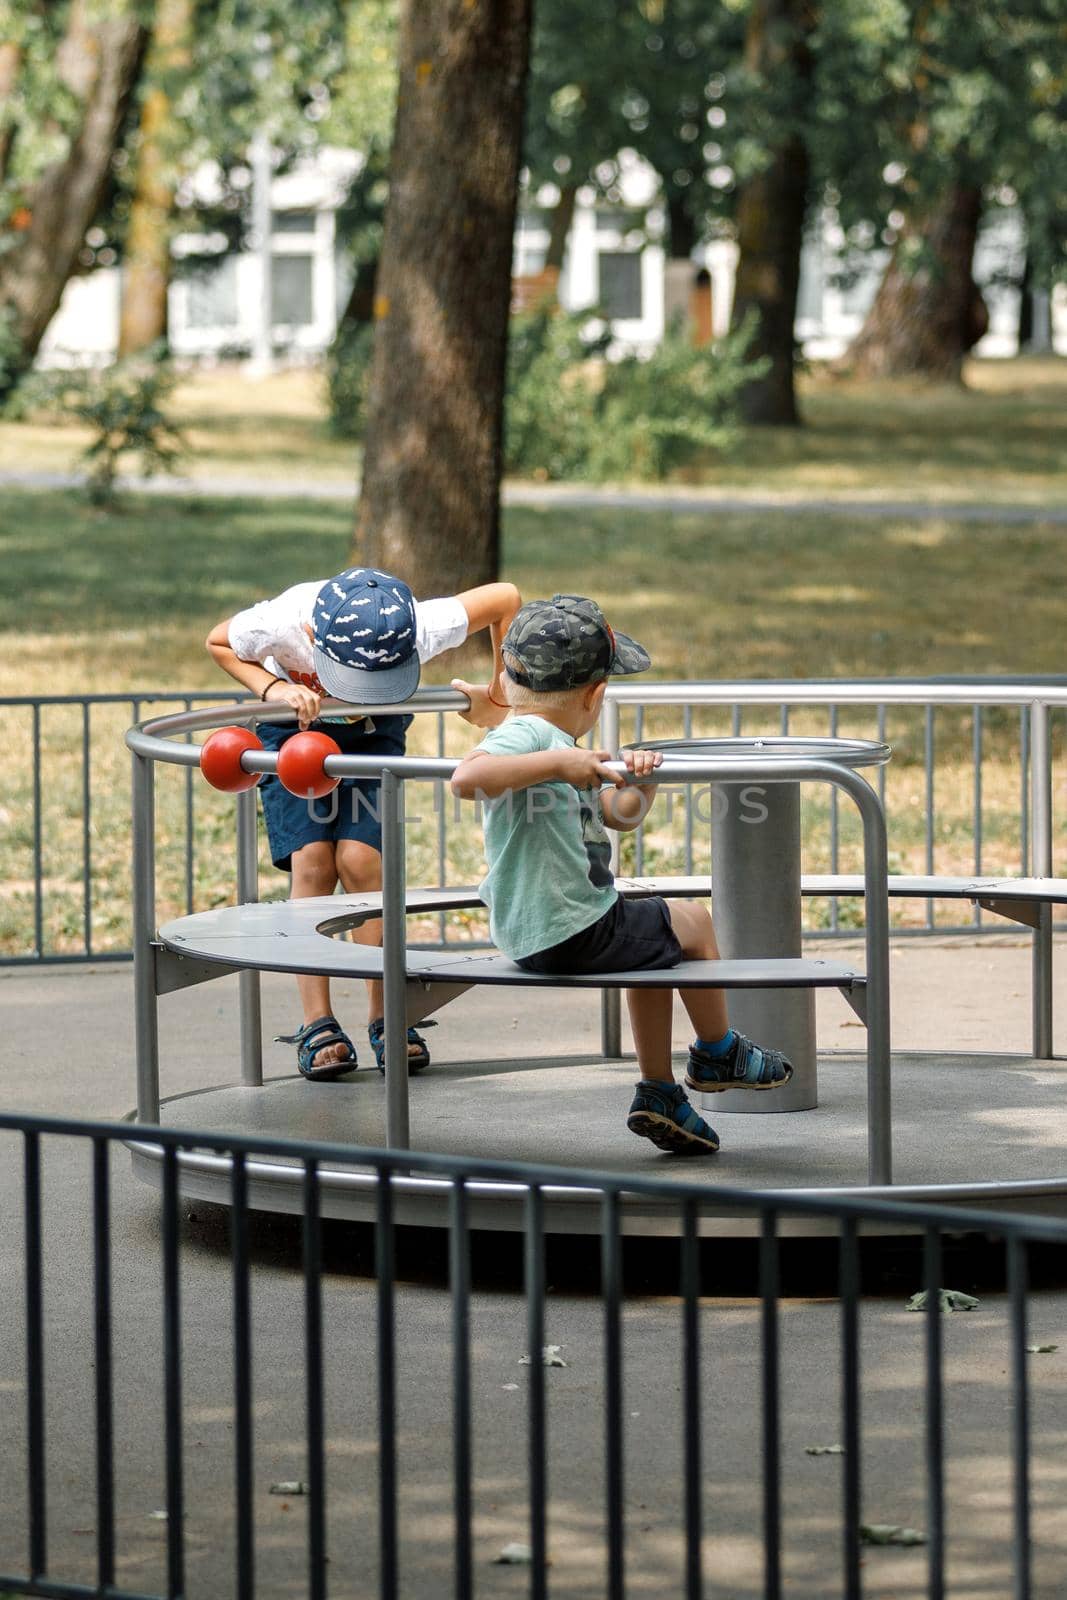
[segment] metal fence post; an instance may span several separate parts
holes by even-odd
[[[32,818],[33,840],[34,916],[34,946],[36,957],[41,958],[44,953],[43,900],[42,831],[41,716],[41,705],[35,702],[32,708],[32,735],[33,739],[32,772],[33,809]]]
[[[243,970],[238,974],[241,1081],[245,1086],[261,1086],[263,1081],[261,1004],[261,982],[259,971]],[[237,897],[239,905],[258,902],[257,806],[256,789],[238,793],[236,826],[237,880]]]
[[[620,1059],[622,1055],[621,1032],[621,992],[617,989],[601,989],[601,1050],[603,1059]],[[600,735],[602,748],[609,750],[613,758],[618,755],[620,734],[619,705],[606,694],[601,707]],[[610,833],[611,851],[611,868],[614,874],[618,872],[620,849],[620,835],[613,829]]]
[[[383,906],[383,979],[386,1098],[386,1143],[391,1149],[410,1148],[406,998],[406,906],[404,785],[394,772],[384,770],[381,778]]]
[[[842,767],[830,780],[853,796],[863,823],[865,902],[865,956],[867,987],[868,1182],[873,1185],[892,1184],[891,1054],[890,989],[887,834],[884,812],[875,788],[857,772]]]
[[[154,943],[156,935],[154,825],[154,769],[151,761],[133,753],[131,779],[132,805],[132,924],[138,1121],[159,1123],[158,1005],[156,988]]]
[[[1031,816],[1031,870],[1036,877],[1051,877],[1053,872],[1052,811],[1052,777],[1049,706],[1036,700],[1030,707]],[[1050,1059],[1053,1054],[1052,912],[1049,904],[1038,907],[1039,919],[1033,933],[1032,950],[1032,1054],[1037,1059]]]
[[[885,818],[876,792],[863,778],[850,773],[856,785],[853,792],[859,801],[864,831],[864,850],[867,994],[869,1181],[873,1184],[892,1184],[891,1038],[888,891],[888,857]]]

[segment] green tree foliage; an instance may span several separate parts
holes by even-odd
[[[728,207],[733,175],[725,158],[721,101],[726,87],[725,71],[740,49],[743,25],[736,3],[711,8],[699,0],[632,0],[621,7],[612,0],[587,0],[588,24],[576,30],[573,7],[560,0],[541,0],[536,19],[524,156],[533,182],[592,184],[610,200],[619,200],[617,155],[623,148],[635,151],[658,173],[669,220],[672,253],[684,256]]]
[[[62,3],[45,6],[32,5],[23,0],[0,0],[0,175],[0,245],[24,224],[23,214],[34,185],[51,164],[62,158],[80,123],[81,108],[60,71],[60,46],[65,35],[70,5]]]
[[[111,162],[121,140],[142,66],[147,35],[143,12],[136,0],[72,0],[35,19],[33,7],[25,1],[9,10],[10,37],[0,36],[0,87],[4,92],[5,115],[0,130],[0,313],[6,325],[5,342],[17,341],[17,358],[5,360],[5,390],[31,365],[69,277],[77,266],[83,241],[106,196]]]
[[[810,149],[817,173],[835,205],[851,246],[859,250],[891,245],[892,259],[868,317],[846,360],[863,375],[959,376],[963,354],[985,328],[985,312],[970,269],[983,208],[989,199],[1021,205],[1027,228],[1030,266],[1044,282],[1067,267],[1067,118],[1067,14],[1061,0],[1013,0],[1009,5],[958,7],[941,0],[843,0],[822,10],[817,37],[820,91],[816,100]]]
[[[194,45],[187,64],[166,83],[173,111],[170,142],[173,164],[169,177],[176,186],[180,223],[223,234],[232,243],[241,242],[249,222],[250,183],[249,152],[254,138],[262,135],[271,145],[279,170],[330,141],[329,128],[336,86],[346,66],[345,32],[347,8],[343,0],[303,0],[299,7],[285,0],[198,0],[194,28]],[[134,139],[123,156],[113,221],[120,245],[130,204],[128,191],[137,147]],[[190,180],[207,163],[214,167],[218,197],[206,206]]]
[[[190,51],[159,53],[149,62],[112,158],[110,181],[74,267],[81,272],[116,263],[123,251],[138,175],[143,102],[162,93],[169,107],[165,128],[159,129],[154,178],[161,189],[176,192],[181,224],[223,232],[231,242],[239,242],[247,222],[249,144],[258,133],[270,139],[280,167],[328,142],[361,144],[365,134],[383,128],[391,82],[388,52],[365,50],[369,14],[389,9],[377,0],[361,0],[359,7],[335,0],[195,0]],[[32,187],[47,170],[65,157],[81,126],[82,109],[63,69],[63,46],[73,1],[41,5],[35,0],[0,0],[0,253],[16,244],[29,215]],[[218,178],[218,203],[203,207],[189,180],[206,163],[214,163]],[[76,0],[89,16],[116,10],[104,0]],[[147,25],[156,8],[147,0],[137,0]],[[380,75],[373,87],[369,66]]]
[[[1032,227],[1032,241],[1047,265],[1065,264],[1055,218],[1063,218],[1067,200],[1067,15],[1062,0],[1018,0],[996,5],[959,6],[940,0],[839,0],[821,7],[813,43],[818,73],[810,135],[816,179],[831,192],[850,241],[859,247],[896,242],[904,218],[928,211],[951,185],[976,186],[1020,201]]]
[[[326,135],[337,143],[362,152],[387,150],[392,135],[397,81],[398,0],[359,0],[358,4],[346,7],[343,59],[333,87]]]

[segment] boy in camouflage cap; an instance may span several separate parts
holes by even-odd
[[[483,800],[487,874],[478,891],[490,910],[491,933],[497,946],[526,971],[571,974],[670,968],[683,959],[719,959],[711,917],[701,904],[655,898],[622,899],[613,880],[606,828],[627,832],[639,826],[656,794],[654,785],[633,786],[604,766],[612,752],[580,749],[577,741],[595,727],[609,676],[646,671],[651,659],[637,642],[613,631],[597,604],[583,597],[560,595],[520,607],[502,643],[503,687],[511,712],[458,767],[451,783],[455,795]],[[680,1154],[714,1154],[720,1141],[674,1081],[671,1059],[672,989],[636,988],[626,992],[641,1077],[628,1116],[628,1128],[665,1150]],[[793,1068],[778,1051],[763,1049],[729,1027],[723,990],[682,988],[679,992],[698,1036],[690,1047],[684,1084],[703,1093],[733,1088],[771,1089],[789,1081]],[[626,749],[619,758],[636,778],[648,778],[662,759],[656,752]]]

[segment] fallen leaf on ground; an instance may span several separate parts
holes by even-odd
[[[506,1545],[494,1559],[492,1564],[531,1564],[533,1557],[532,1548],[527,1545],[513,1542]]]
[[[1036,1354],[1052,1353],[1058,1350],[1058,1344],[1043,1344],[1029,1345],[1026,1347],[1027,1353]]]
[[[273,1495],[294,1496],[302,1496],[308,1494],[309,1490],[307,1484],[300,1480],[275,1482],[270,1485],[269,1493]]]
[[[805,1453],[810,1456],[843,1455],[845,1452],[844,1446],[839,1444],[831,1445],[816,1445],[805,1447]]]
[[[898,1525],[861,1525],[859,1530],[861,1542],[871,1545],[884,1546],[888,1545],[909,1546],[923,1545],[927,1542],[925,1535],[916,1530]]]
[[[543,1347],[542,1354],[542,1364],[547,1367],[564,1368],[568,1365],[562,1358],[562,1346],[558,1344],[548,1344]],[[530,1354],[526,1354],[520,1358],[519,1365],[532,1365]]]
[[[942,1289],[938,1290],[941,1312],[946,1313],[970,1311],[978,1307],[980,1302],[977,1298],[960,1291]],[[906,1310],[916,1312],[925,1310],[927,1305],[927,1295],[925,1290],[911,1296],[906,1305]]]

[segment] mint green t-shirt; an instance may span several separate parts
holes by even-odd
[[[612,907],[618,896],[610,866],[610,845],[603,821],[597,789],[578,790],[560,780],[505,794],[484,804],[483,822],[488,873],[478,890],[489,909],[492,941],[514,961],[552,947],[591,926]],[[576,745],[573,737],[539,716],[513,716],[486,734],[478,748],[492,755],[520,755]]]

